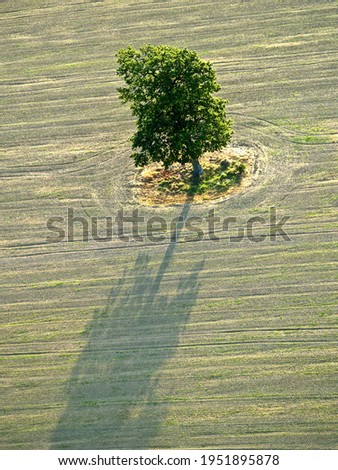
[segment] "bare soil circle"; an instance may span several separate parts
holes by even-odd
[[[204,171],[201,177],[197,180],[192,177],[192,164],[175,164],[166,170],[161,163],[153,163],[144,168],[136,170],[132,187],[134,199],[141,205],[150,206],[164,206],[188,203],[201,204],[212,201],[216,202],[240,192],[251,184],[254,177],[259,171],[259,160],[260,152],[258,147],[245,144],[239,144],[214,152],[207,152],[201,157],[200,162]]]

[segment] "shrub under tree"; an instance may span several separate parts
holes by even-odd
[[[118,89],[121,99],[125,102],[129,102],[133,113],[136,118],[137,130],[132,139],[132,147],[135,151],[132,155],[136,165],[142,167],[151,162],[162,162],[166,169],[175,162],[183,164],[192,163],[194,176],[200,176],[202,169],[198,160],[204,152],[218,150],[227,145],[232,135],[231,120],[227,119],[225,107],[226,101],[212,95],[221,89],[216,80],[216,74],[210,62],[201,60],[196,52],[165,45],[154,46],[146,44],[138,51],[131,47],[119,50],[117,54],[118,68],[116,73],[124,79],[126,86]]]

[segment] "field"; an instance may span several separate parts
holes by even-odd
[[[337,85],[335,26],[337,18],[337,2],[314,0],[190,1],[72,0],[5,0],[0,3],[2,69],[1,73],[2,273],[2,408],[1,449],[137,449],[152,448],[337,449],[338,436],[337,423],[337,184],[338,166],[334,90]],[[140,207],[132,192],[134,173],[129,140],[135,126],[128,107],[119,102],[116,89],[121,83],[116,75],[115,51],[128,45],[138,47],[146,43],[167,44],[192,49],[214,64],[222,89],[219,95],[229,100],[228,114],[234,121],[234,144],[253,146],[261,152],[260,168],[252,184],[245,191],[217,204],[171,206],[167,208]],[[51,242],[46,224],[50,217],[66,217],[68,207],[79,217],[114,217],[122,207],[128,215],[137,208],[144,217],[206,216],[211,208],[219,218],[237,217],[229,233],[219,228],[217,241],[211,239],[205,218],[201,224],[205,234],[201,241],[189,241],[180,227],[178,241],[123,240],[115,233],[110,242],[82,241],[79,222],[72,241]],[[290,239],[267,237],[259,243],[247,237],[241,240],[238,231],[251,216],[268,217],[271,206],[276,208],[277,218],[290,217],[284,227]],[[267,234],[269,226],[256,224],[254,234]]]

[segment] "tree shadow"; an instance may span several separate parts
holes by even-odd
[[[204,260],[195,260],[178,275],[168,269],[174,257],[177,240],[190,206],[186,203],[181,213],[176,236],[169,243],[160,264],[156,263],[156,258],[148,252],[139,253],[133,267],[124,271],[123,276],[112,286],[104,311],[96,313],[91,323],[88,342],[73,371],[68,390],[69,399],[66,409],[52,435],[51,449],[144,449],[151,445],[151,439],[159,432],[159,428],[163,426],[169,404],[168,400],[158,395],[159,383],[166,364],[175,354],[180,335],[188,321],[190,312],[196,301],[199,286],[198,281],[199,273],[203,268]]]

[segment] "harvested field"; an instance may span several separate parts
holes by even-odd
[[[316,0],[230,1],[35,0],[4,1],[0,3],[2,69],[1,73],[2,239],[2,411],[1,449],[141,449],[148,448],[337,449],[337,205],[338,164],[335,102],[337,48],[334,38],[337,2]],[[118,101],[115,52],[129,44],[137,48],[147,42],[191,48],[214,64],[222,90],[218,95],[229,100],[228,114],[234,121],[236,143],[257,147],[263,157],[250,187],[216,204],[187,204],[156,208],[139,206],[131,191],[135,174],[128,140],[135,128],[129,109]],[[137,208],[144,219],[140,224],[140,238],[134,238],[127,223],[128,240],[121,238],[116,227],[110,241],[82,240],[79,221],[73,234],[56,243],[46,225],[48,218],[63,217],[56,224],[66,231],[67,208],[103,230],[105,217],[114,217],[122,207],[128,216]],[[193,241],[180,226],[177,238],[169,239],[170,220],[177,217],[202,217],[203,239]],[[168,222],[168,238],[155,243],[146,236],[146,221],[155,214]],[[273,224],[270,207],[276,207],[277,219],[289,217],[284,228],[291,240],[267,235]],[[227,231],[221,226],[212,234],[206,219],[211,208],[219,219],[237,218]],[[252,216],[267,218],[266,224],[255,223],[252,235],[242,238],[239,230]]]

